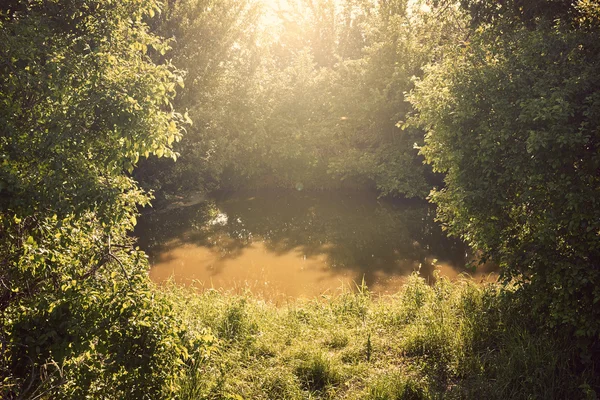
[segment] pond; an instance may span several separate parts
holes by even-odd
[[[373,192],[323,192],[261,190],[225,194],[209,201],[146,214],[141,217],[134,234],[138,237],[140,247],[149,254],[151,266],[150,277],[159,283],[171,278],[178,283],[238,291],[249,290],[255,294],[273,299],[280,296],[307,297],[353,289],[364,282],[372,292],[383,294],[395,292],[410,273],[417,271],[427,279],[433,279],[433,271],[437,269],[440,274],[452,278],[468,270],[469,250],[461,241],[448,238],[434,220],[435,209],[425,202],[378,199]],[[488,279],[490,270],[485,269],[472,273],[473,279]]]

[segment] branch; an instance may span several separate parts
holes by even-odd
[[[122,262],[113,254],[109,252],[108,255],[110,257],[115,260],[119,264],[124,275],[127,280],[131,290],[133,291],[133,286],[128,275]]]

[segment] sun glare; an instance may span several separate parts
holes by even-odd
[[[292,14],[299,12],[303,14],[311,8],[305,1],[299,0],[256,0],[263,5],[263,14],[260,22],[263,27],[268,28],[280,25],[283,21],[291,19]],[[338,11],[341,6],[341,2],[338,0],[334,0],[333,3]]]
[[[266,28],[278,25],[281,23],[281,14],[290,8],[289,3],[285,0],[260,0],[263,5],[263,12],[261,20],[261,25]]]

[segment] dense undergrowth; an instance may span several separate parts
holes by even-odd
[[[528,308],[509,300],[512,292],[494,284],[481,286],[466,280],[456,282],[440,279],[431,286],[415,274],[395,296],[376,298],[365,288],[310,300],[296,300],[277,306],[250,295],[234,295],[212,290],[201,293],[171,285],[162,290],[175,302],[175,310],[186,322],[191,335],[201,335],[208,345],[188,361],[186,373],[179,383],[178,397],[184,399],[325,399],[333,398],[356,399],[549,399],[596,399],[599,381],[592,364],[582,364],[576,347],[567,339],[532,329],[536,324],[522,311]]]

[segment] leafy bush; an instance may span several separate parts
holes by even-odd
[[[600,332],[600,253],[599,153],[600,78],[596,70],[600,59],[600,24],[592,7],[584,7],[588,2],[580,1],[554,20],[543,15],[552,9],[539,8],[540,15],[530,15],[526,22],[521,21],[524,16],[511,14],[511,8],[493,11],[488,23],[481,23],[463,46],[449,49],[444,60],[428,68],[425,78],[419,82],[410,100],[418,111],[417,123],[428,131],[422,153],[435,170],[446,174],[444,188],[432,192],[431,198],[438,206],[438,216],[450,233],[459,235],[501,266],[505,280],[516,279],[521,286],[523,298],[528,299],[543,325],[571,332],[589,352],[592,340],[597,342]],[[526,11],[536,13],[534,6]]]

